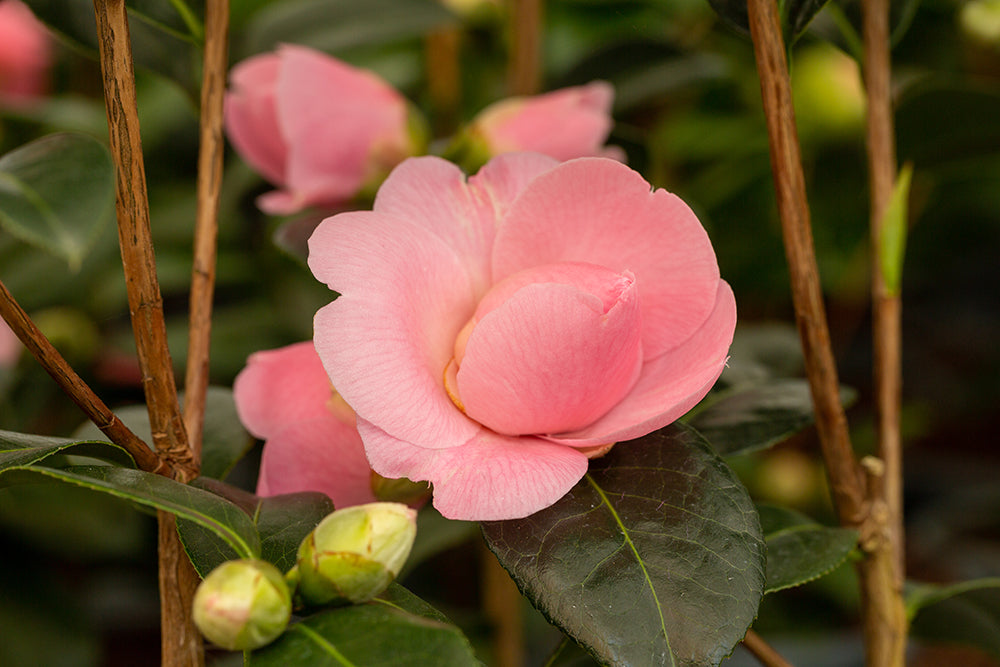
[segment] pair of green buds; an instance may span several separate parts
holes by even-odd
[[[193,620],[204,636],[217,645],[228,650],[252,650],[270,643],[284,631],[291,617],[293,595],[306,606],[363,603],[381,593],[395,578],[410,553],[416,534],[416,511],[400,503],[376,502],[335,511],[322,520],[302,542],[297,553],[297,564],[284,576],[269,562],[258,560],[235,560],[224,563],[211,572],[198,587],[193,604]]]

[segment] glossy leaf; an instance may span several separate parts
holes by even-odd
[[[799,379],[781,379],[737,389],[719,395],[712,403],[707,400],[705,408],[698,408],[686,419],[687,423],[699,431],[722,456],[750,453],[772,446],[814,422],[814,416],[811,395],[807,381]],[[846,389],[841,392],[844,402],[853,401],[853,393]]]
[[[231,389],[219,387],[209,387],[207,391],[202,449],[201,475],[222,480],[237,462],[253,447],[253,441],[242,425],[237,414]],[[115,411],[116,416],[140,437],[148,442],[151,438],[147,407],[143,405],[135,405],[121,408]],[[78,428],[74,436],[83,439],[106,440],[106,436],[89,422]]]
[[[307,492],[262,498],[221,482],[207,478],[198,478],[192,485],[230,501],[244,512],[256,526],[261,542],[260,557],[276,566],[280,571],[285,572],[295,564],[298,547],[304,537],[326,516],[334,509],[331,500],[323,493]],[[240,557],[238,553],[227,543],[205,527],[188,521],[178,521],[178,528],[183,544],[197,571],[203,576],[225,561]]]
[[[86,254],[96,239],[103,226],[110,222],[114,201],[114,174],[110,154],[100,142],[86,135],[63,133],[47,136],[27,144],[0,157],[0,227],[21,240],[36,246],[65,260],[73,272],[79,269]]]
[[[432,607],[399,585],[394,584],[376,599],[366,603],[321,611],[290,626],[280,638],[270,645],[251,654],[248,663],[251,667],[284,667],[288,665],[307,665],[315,667],[355,665],[369,667],[424,667],[430,665],[445,665],[452,667],[481,664],[476,659],[469,643],[460,630]]]
[[[760,506],[758,510],[767,548],[766,586],[765,594],[801,585],[825,575],[845,561],[857,544],[858,534],[854,529],[822,526],[803,515],[788,509],[772,506]]]
[[[134,466],[134,460],[120,447],[107,442],[83,441],[18,433],[9,431],[0,431],[0,471],[12,467],[27,466],[58,454],[70,454],[94,458],[129,467]]]
[[[618,444],[604,457],[594,460],[586,477],[556,504],[525,519],[483,523],[487,543],[524,593],[546,617],[590,651],[602,663],[617,665],[718,665],[741,639],[755,616],[764,586],[764,547],[756,510],[735,475],[696,432],[681,425],[674,425],[634,441]]]
[[[229,546],[240,557],[256,557],[260,552],[260,539],[251,519],[232,503],[206,491],[155,474],[114,466],[71,466],[60,469],[37,466],[13,467],[0,471],[0,488],[15,484],[60,481],[78,485],[125,499],[143,506],[172,513],[180,519],[193,522],[210,530]]]
[[[1000,659],[1000,578],[996,577],[965,582],[948,586],[916,585],[907,594],[907,607],[912,637],[933,642],[959,643],[974,646]]]
[[[191,93],[198,90],[198,70],[200,59],[201,26],[197,17],[203,15],[203,1],[189,5],[182,0],[129,0],[126,4],[134,60],[137,66],[167,77],[175,81]],[[98,51],[93,3],[88,0],[25,0],[39,18],[76,47],[95,57]]]

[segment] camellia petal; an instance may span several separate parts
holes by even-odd
[[[406,470],[410,479],[430,481],[434,487],[433,504],[444,517],[455,519],[498,520],[521,518],[550,505],[567,493],[586,474],[588,459],[580,451],[532,437],[505,437],[481,428],[466,444],[448,449],[428,450],[394,438],[363,419],[358,424],[372,467],[381,474],[396,477]]]
[[[615,161],[597,158],[585,158],[563,163],[530,182],[498,229],[494,249],[493,275],[496,282],[527,268],[557,262],[584,262],[604,266],[615,271],[631,271],[642,288],[643,346],[647,359],[655,357],[686,340],[705,320],[713,308],[719,276],[717,261],[706,232],[689,208],[678,197],[661,190],[651,192],[649,184],[637,173]]]
[[[458,256],[440,239],[403,219],[365,212],[350,212],[323,221],[310,239],[309,265],[314,274],[342,296],[316,313],[314,341],[331,381],[350,406],[364,419],[377,414],[381,428],[399,438],[430,443],[428,447],[450,447],[466,442],[479,427],[457,411],[444,389],[443,373],[452,355],[455,337],[474,311],[476,304],[468,272]]]
[[[555,433],[583,428],[597,419],[623,398],[635,382],[642,364],[641,321],[638,292],[631,276],[621,276],[601,267],[587,267],[604,281],[600,295],[576,285],[541,281],[522,287],[500,305],[479,318],[469,338],[457,376],[458,393],[468,415],[494,431],[507,435]]]
[[[246,366],[237,377],[233,385],[235,403],[242,423],[254,436],[267,439],[289,423],[323,417],[330,414],[329,402],[333,393],[330,383],[312,342],[308,341],[273,350],[257,352],[250,356]]]
[[[242,62],[234,67],[230,74],[231,88],[226,97],[224,109],[225,126],[230,140],[244,158],[267,179],[278,185],[285,184],[285,169],[286,153],[285,140],[279,125],[275,103],[275,88],[281,66],[280,58],[275,54],[263,54]]]
[[[316,490],[329,496],[337,508],[373,502],[376,498],[372,488],[371,472],[361,438],[354,424],[337,419],[332,413],[322,417],[292,422],[268,438],[263,451],[257,489],[258,495],[267,496]]]
[[[639,380],[626,397],[599,420],[587,427],[575,432],[560,434],[552,439],[573,446],[587,447],[605,443],[632,439],[672,423],[697,404],[708,392],[724,368],[736,323],[736,304],[731,288],[720,280],[713,311],[702,327],[685,342],[673,350],[645,364],[641,371]]]

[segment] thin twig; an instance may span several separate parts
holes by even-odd
[[[216,269],[218,213],[223,173],[224,142],[223,133],[223,105],[228,57],[229,0],[218,0],[206,3],[204,70],[201,93],[200,139],[199,150],[196,221],[190,304],[190,321],[188,353],[185,382],[184,418],[195,467],[200,463],[206,399],[208,385],[212,311]]]
[[[425,40],[425,50],[427,79],[427,91],[434,114],[433,121],[435,136],[446,136],[454,131],[459,119],[461,96],[461,74],[459,60],[460,56],[462,32],[459,25],[447,25],[429,32]]]
[[[864,67],[868,105],[867,138],[871,200],[871,217],[874,379],[879,456],[885,465],[884,483],[886,500],[890,515],[891,545],[897,567],[896,581],[901,587],[903,582],[902,469],[902,449],[900,431],[901,386],[902,378],[901,355],[901,301],[898,291],[891,293],[887,289],[882,271],[883,255],[882,235],[886,212],[891,198],[897,169],[895,153],[891,95],[889,11],[889,0],[864,0],[862,4],[865,53]]]
[[[512,95],[530,95],[539,92],[541,84],[541,50],[543,15],[543,0],[511,0],[509,16],[510,44],[511,53],[508,63],[508,92]]]
[[[78,375],[36,326],[0,280],[0,315],[8,324],[29,351],[66,394],[77,404],[88,418],[113,442],[127,451],[141,470],[171,476],[170,468],[137,436],[120,421],[108,407]]]
[[[743,645],[760,663],[766,667],[792,667],[791,663],[787,662],[782,656],[752,629],[747,631],[746,635],[743,640]]]
[[[154,446],[161,457],[173,464],[176,479],[187,481],[197,473],[181,414],[167,341],[161,294],[158,286],[149,219],[148,202],[139,127],[131,46],[124,0],[94,0],[111,151],[116,167],[116,205],[120,244],[131,316],[137,347]],[[200,666],[204,661],[201,636],[191,621],[190,611],[198,577],[180,542],[173,516],[161,510],[158,514],[158,552],[161,625],[161,666],[168,667]]]
[[[94,0],[111,149],[116,168],[116,206],[121,250],[130,310],[149,413],[154,447],[161,456],[171,462],[182,476],[192,460],[181,415],[167,342],[161,295],[157,279],[149,219],[149,211],[136,101],[133,62],[124,0]]]
[[[748,12],[770,141],[771,157],[797,324],[802,342],[806,368],[815,407],[816,424],[836,506],[842,525],[858,526],[866,515],[863,478],[854,456],[849,437],[846,417],[840,398],[838,375],[832,351],[816,262],[785,52],[776,3],[772,0],[748,0]]]
[[[866,658],[869,667],[902,667],[905,647],[905,613],[900,590],[896,582],[895,558],[886,545],[889,540],[888,510],[881,494],[884,487],[878,473],[879,464],[866,466],[870,474],[866,477],[852,451],[844,412],[839,399],[838,380],[827,328],[814,252],[784,46],[775,0],[748,0],[748,11],[770,140],[772,164],[792,285],[793,298],[816,415],[816,422],[835,505],[841,525],[858,528],[865,555],[857,564],[862,605]]]
[[[523,622],[523,615],[521,606],[522,598],[514,582],[489,549],[481,544],[480,555],[483,605],[484,614],[493,626],[493,663],[498,667],[519,667],[525,663],[524,635],[522,626]]]

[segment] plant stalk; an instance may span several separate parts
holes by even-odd
[[[204,61],[201,99],[196,218],[190,302],[189,342],[185,381],[184,421],[195,464],[200,464],[209,368],[212,312],[216,270],[219,202],[223,177],[224,139],[223,132],[223,107],[228,59],[229,0],[217,0],[206,3]]]
[[[125,425],[118,418],[73,369],[38,328],[0,280],[0,315],[44,369],[84,413],[111,441],[126,450],[141,470],[171,477],[171,471],[168,465]]]
[[[167,341],[161,294],[158,285],[149,218],[149,210],[138,117],[132,54],[124,0],[94,0],[110,145],[116,168],[116,211],[129,306],[141,369],[154,446],[159,456],[173,465],[175,479],[186,483],[197,473],[197,465],[188,443],[179,405]],[[165,667],[200,666],[204,661],[201,638],[190,617],[191,604],[198,578],[180,543],[172,515],[160,512],[158,540],[159,583],[161,611],[161,664]]]
[[[508,94],[513,95],[530,95],[538,93],[541,87],[541,50],[543,15],[543,0],[511,0],[509,6],[510,58],[508,62]]]
[[[743,645],[760,663],[766,667],[792,667],[791,663],[787,662],[784,658],[759,635],[751,629],[747,631],[743,641]]]
[[[905,615],[900,589],[897,584],[895,555],[886,546],[890,539],[890,512],[883,496],[885,488],[882,461],[870,459],[862,469],[852,451],[845,414],[839,399],[839,384],[827,326],[814,250],[784,44],[775,0],[748,0],[748,12],[770,141],[772,166],[791,280],[792,294],[816,415],[816,423],[834,501],[841,525],[858,528],[865,557],[856,564],[861,592],[866,658],[869,667],[902,667],[905,644]]]

